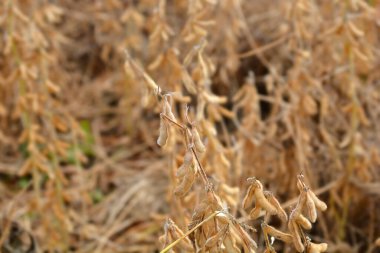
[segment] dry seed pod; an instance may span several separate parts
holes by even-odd
[[[226,234],[228,227],[228,225],[227,225],[220,230],[213,236],[207,239],[207,242],[206,240],[205,245],[206,249],[209,249],[213,247],[217,246],[218,241]]]
[[[186,237],[179,241],[178,247],[186,251],[187,252],[192,252],[193,250],[193,248],[190,240]],[[176,240],[182,236],[180,232],[179,234],[177,230],[169,230],[172,238],[175,240]]]
[[[254,195],[254,191],[255,193],[256,188],[255,186],[251,184],[248,189],[246,194],[243,200],[243,208],[247,208],[249,204],[253,201]]]
[[[303,208],[306,202],[306,192],[304,191],[302,191],[299,196],[297,204],[295,208],[292,212],[290,216],[291,216],[290,219],[294,219],[301,215],[302,211]]]
[[[203,123],[203,129],[204,129],[207,136],[212,137],[217,135],[217,131],[215,127],[215,125],[208,121],[205,120],[200,123]]]
[[[306,217],[301,214],[299,216],[295,218],[295,221],[301,226],[305,229],[310,230],[312,228],[312,224],[311,223]]]
[[[293,239],[292,235],[283,232],[278,230],[275,228],[265,223],[263,223],[262,225],[263,231],[264,229],[266,233],[272,236],[277,239],[282,241],[286,243],[292,243]]]
[[[179,179],[180,178],[186,175],[188,172],[190,168],[193,164],[193,154],[191,150],[192,149],[188,149],[184,157],[184,159],[183,163],[178,169],[176,173],[176,175]]]
[[[249,88],[249,86],[247,85],[242,86],[237,92],[236,92],[232,98],[232,101],[236,103],[236,102],[240,100],[246,95]]]
[[[168,137],[168,131],[165,120],[161,117],[160,120],[159,136],[157,140],[157,144],[162,147],[167,143]]]
[[[201,249],[203,247],[199,245],[204,245],[205,241],[204,234],[202,230],[201,229],[197,229],[196,231],[195,229],[193,236],[191,233],[190,235],[192,239],[191,239],[194,245],[196,250],[195,252],[199,252]]]
[[[293,243],[295,247],[298,252],[303,252],[305,248],[302,242],[300,233],[299,228],[297,224],[294,220],[290,220],[288,224],[288,228],[290,232],[292,235],[293,239]]]
[[[327,207],[326,203],[322,201],[310,190],[309,192],[308,192],[312,200],[314,201],[316,208],[322,211],[324,211],[328,208]]]
[[[360,50],[358,49],[360,48],[355,47],[354,49],[353,47],[353,52],[355,55],[356,56],[361,60],[365,62],[371,61],[370,60],[370,59],[365,53]]]
[[[218,156],[219,159],[218,159],[224,167],[229,168],[231,165],[230,161],[227,158],[221,151]]]
[[[226,193],[229,195],[231,195],[235,197],[236,195],[236,198],[239,194],[239,187],[233,187],[223,183],[223,184],[220,185],[221,189]]]
[[[198,152],[202,153],[206,150],[205,146],[201,140],[200,136],[196,128],[194,127],[192,127],[191,132],[194,139],[194,143],[195,147]]]
[[[232,253],[239,253],[241,252],[239,248],[236,245],[235,241],[229,232],[228,232],[223,241],[223,243],[225,247],[225,252]]]
[[[179,238],[183,237],[184,235],[183,231],[170,219],[168,219],[165,225],[169,233],[173,240],[177,240]],[[184,237],[179,243],[179,247],[185,250],[186,251],[193,251],[193,248],[190,240],[188,237]]]
[[[179,179],[182,179],[184,176],[192,171],[195,171],[195,165],[193,164],[188,165],[182,164],[178,169],[176,173],[176,177]]]
[[[163,53],[160,54],[153,60],[154,61],[150,63],[147,68],[151,71],[155,70],[164,62],[164,58],[165,58]]]
[[[210,76],[209,71],[209,69],[204,60],[202,53],[203,50],[202,50],[198,52],[198,59],[201,66],[202,71],[203,75],[204,78],[208,78]]]
[[[192,217],[192,219],[199,219],[203,217],[207,211],[209,207],[208,201],[207,200],[203,200],[202,202],[198,204],[193,212]]]
[[[191,77],[187,71],[188,70],[183,69],[182,72],[182,81],[187,91],[191,94],[196,94],[197,92],[197,90],[193,81]]]
[[[285,211],[281,206],[278,200],[274,197],[273,193],[269,192],[270,191],[265,191],[264,194],[265,196],[272,205],[276,208],[277,214],[282,221],[286,222],[288,219],[287,215]]]
[[[364,32],[357,27],[353,22],[349,21],[347,22],[349,30],[355,35],[355,36],[360,37],[364,36]]]
[[[206,250],[210,250],[210,248],[212,248],[216,246],[217,246],[218,240],[219,242],[220,236],[218,232],[217,234],[212,236],[207,239],[204,246],[205,246]]]
[[[257,219],[259,216],[261,211],[261,207],[260,203],[257,202],[255,206],[251,211],[249,215],[249,218],[253,220]]]
[[[220,194],[222,198],[224,198],[228,205],[232,207],[237,207],[239,202],[239,188],[237,187],[231,187],[226,184],[222,183],[219,187],[220,187]]]
[[[176,121],[176,119],[171,109],[171,106],[167,99],[167,96],[165,96],[164,103],[164,108],[163,110],[165,115],[169,117],[171,120]]]
[[[301,192],[300,199],[303,192],[306,192],[307,194],[305,202],[311,200],[307,200],[307,199],[311,199],[314,203],[316,208],[322,211],[324,211],[327,209],[327,205],[322,201],[308,188],[307,188],[303,182],[303,175],[299,175],[298,178],[297,182],[297,186],[298,188]],[[317,214],[310,213],[310,218],[312,221],[317,218]],[[309,209],[309,205],[312,209],[312,204],[310,203],[308,203],[308,209]],[[311,209],[309,210],[309,212],[315,212]],[[315,218],[314,216],[315,214]]]
[[[221,106],[217,106],[217,109],[221,115],[225,116],[226,118],[233,119],[235,118],[235,114],[234,112],[227,109]]]
[[[276,208],[270,203],[269,202],[264,195],[263,191],[263,187],[260,181],[259,180],[255,180],[254,184],[256,187],[255,193],[256,203],[260,203],[261,207],[270,214],[276,214],[277,212]]]
[[[317,244],[310,242],[308,242],[307,246],[306,253],[317,253],[326,252],[328,247],[328,245],[327,243],[323,243]]]
[[[216,215],[216,218],[220,223],[225,225],[230,223],[230,218],[224,213],[220,213]]]
[[[223,203],[220,198],[215,194],[214,194],[213,190],[209,190],[212,189],[212,184],[210,184],[206,186],[207,195],[207,199],[209,204],[209,206],[212,211],[221,210],[223,209]]]
[[[47,80],[45,83],[46,86],[49,93],[56,94],[58,94],[61,90],[61,88],[57,85],[52,82],[53,81]]]
[[[304,191],[305,185],[303,181],[303,175],[298,175],[297,178],[297,187],[300,192]]]
[[[158,240],[159,240],[159,241],[163,246],[164,248],[167,244],[168,239],[167,236],[168,238],[167,234],[163,234],[165,235],[161,235]]]
[[[244,244],[244,245],[250,249],[257,248],[257,244],[256,243],[248,234],[238,223],[233,223],[234,227],[242,240]]]
[[[190,171],[186,174],[184,176],[181,182],[177,187],[174,192],[178,197],[184,197],[190,189],[192,186],[194,182],[196,173],[195,172],[193,169],[192,171]]]
[[[208,104],[207,107],[207,112],[212,121],[220,122],[223,118],[222,116],[217,109],[217,107],[213,104]]]
[[[317,212],[315,204],[313,200],[310,195],[310,191],[311,193],[310,189],[307,193],[306,199],[306,203],[307,213],[310,220],[310,221],[314,223],[317,219]]]
[[[227,97],[223,96],[218,96],[211,93],[207,93],[206,91],[204,92],[202,92],[203,97],[208,101],[206,102],[218,104],[223,104],[227,102]]]
[[[310,115],[314,115],[317,114],[318,110],[317,102],[309,95],[305,95],[302,99],[301,103],[302,103],[303,110],[304,110],[306,114]]]
[[[169,235],[168,230],[170,226],[170,221],[172,220],[168,219],[165,224],[164,227],[164,233],[163,235],[159,237],[159,241],[163,246],[164,248],[167,245],[170,239],[170,233]]]

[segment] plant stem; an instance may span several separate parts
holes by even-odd
[[[186,233],[175,241],[169,245],[161,251],[159,252],[161,253],[165,253],[167,252],[176,245],[187,236],[193,232],[198,228],[204,224],[206,222],[210,220],[218,214],[222,212],[220,211],[216,211],[208,217],[198,224],[193,228]]]

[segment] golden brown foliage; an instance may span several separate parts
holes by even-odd
[[[152,252],[161,250],[175,252],[341,252],[374,252],[378,250],[380,231],[380,127],[380,2],[376,0],[351,0],[333,1],[311,0],[127,0],[56,0],[2,0],[0,4],[0,239],[1,252]]]

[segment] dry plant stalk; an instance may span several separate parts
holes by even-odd
[[[298,252],[304,252],[305,248],[309,251],[314,252],[324,252],[327,248],[327,244],[316,244],[312,243],[306,239],[302,229],[310,230],[312,226],[311,222],[302,214],[304,209],[306,209],[306,212],[313,223],[315,222],[317,217],[316,209],[317,207],[320,211],[324,211],[327,209],[327,205],[322,201],[316,197],[316,196],[311,190],[304,182],[304,177],[301,173],[297,178],[297,186],[300,192],[300,195],[296,206],[291,212],[289,217],[288,228],[290,233],[293,237],[293,243],[295,247]],[[312,200],[313,204],[309,204]]]

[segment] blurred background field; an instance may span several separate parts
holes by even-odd
[[[174,113],[181,122],[186,122],[184,108],[188,104],[190,118],[194,120],[207,149],[201,160],[208,177],[235,217],[260,230],[259,221],[248,221],[241,203],[248,186],[245,179],[255,176],[276,195],[288,212],[297,199],[296,176],[302,172],[308,184],[328,204],[328,210],[320,215],[309,235],[316,241],[329,243],[329,252],[380,252],[374,241],[380,237],[380,0],[138,0],[1,0],[0,5],[0,236],[1,252],[157,252],[164,247],[158,239],[164,232],[165,221],[169,217],[185,232],[194,208],[199,203],[203,187],[198,178],[186,198],[178,198],[173,193],[177,183],[175,172],[183,160],[184,150],[182,141],[173,134],[168,147],[161,149],[156,142],[159,131],[161,103],[144,75],[148,75],[159,85],[161,94],[169,94]],[[259,245],[257,252],[264,252],[264,242],[260,233],[249,233]],[[293,247],[276,244],[277,252],[294,252]],[[276,228],[285,228],[276,219]]]

